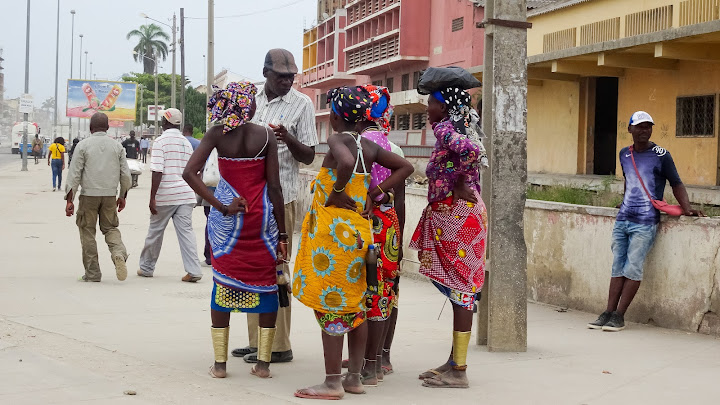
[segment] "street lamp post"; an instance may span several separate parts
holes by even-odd
[[[207,64],[206,105],[212,93],[212,86],[214,83],[214,15],[214,0],[208,0],[208,37]],[[209,122],[206,118],[207,129],[209,129]]]
[[[158,90],[159,92],[158,85],[158,70],[157,61],[158,57],[157,52],[154,55],[155,62],[154,64],[155,70],[154,68],[155,80],[155,98],[154,103],[155,101],[154,116],[154,123],[155,127],[154,130],[156,139],[159,134],[158,127]]]
[[[88,63],[90,64],[89,75],[90,80],[94,79],[93,78],[92,67],[93,69],[93,62],[91,61]]]
[[[74,44],[74,24],[75,10],[71,10],[72,19],[71,38],[71,60],[70,79],[72,79],[74,62],[73,60]],[[69,126],[69,132],[68,130],[69,137],[69,141],[72,141],[72,119],[68,116]],[[66,108],[67,111],[67,105]],[[69,92],[69,87],[68,90]]]
[[[140,16],[146,19],[148,19],[166,26],[172,29],[172,65],[171,88],[171,107],[174,108],[176,107],[176,48],[177,40],[176,36],[177,32],[177,22],[176,15],[177,14],[173,13],[173,21],[172,25],[163,22],[152,18],[145,14],[146,13],[141,13]],[[157,62],[157,55],[155,59]]]
[[[25,67],[25,75],[24,90],[25,94],[29,94],[29,61],[30,47],[29,43],[30,35],[30,0],[27,0],[27,12],[26,35],[26,44]],[[26,111],[23,115],[23,134],[22,157],[22,166],[21,171],[28,171],[27,164],[27,152],[28,134],[27,130],[28,126],[28,114]]]
[[[85,74],[84,79],[87,80],[88,76],[88,51],[85,51]]]
[[[79,73],[78,78],[82,80],[83,76],[82,75],[82,52],[83,34],[79,34],[80,42],[79,64]],[[78,130],[77,137],[80,138],[80,134],[81,120],[82,119],[78,118]]]
[[[59,33],[60,11],[60,0],[57,0],[57,11],[56,34],[56,60],[55,81],[54,104],[54,113],[53,118],[54,132],[54,136],[56,136],[57,126],[57,121],[58,109],[57,105],[58,93],[59,67]]]

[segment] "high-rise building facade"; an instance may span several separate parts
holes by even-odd
[[[483,64],[483,30],[474,26],[484,18],[484,9],[473,0],[347,0],[333,4],[339,8],[304,33],[303,67],[301,85],[315,102],[318,134],[323,143],[331,131],[329,124],[329,107],[326,96],[327,90],[339,86],[371,83],[388,87],[395,110],[390,139],[400,145],[433,145],[435,140],[428,128],[426,113],[427,97],[418,94],[417,85],[421,72],[429,66],[459,66],[467,68]],[[325,7],[328,2],[319,1],[318,15],[322,13],[319,6]]]

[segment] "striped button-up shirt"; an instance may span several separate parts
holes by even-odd
[[[196,203],[195,193],[182,177],[183,172],[189,159],[193,152],[192,146],[176,127],[164,131],[162,135],[157,138],[153,146],[150,167],[151,171],[162,173],[162,178],[155,197],[157,206],[183,205]]]
[[[264,126],[271,124],[285,126],[291,136],[295,137],[302,144],[312,147],[318,144],[315,122],[314,106],[310,98],[294,89],[284,96],[276,98],[269,102],[263,87],[259,92],[256,98],[257,110],[252,122]],[[300,189],[299,170],[299,163],[292,155],[285,143],[279,142],[278,147],[279,171],[284,201],[287,204],[296,200]]]

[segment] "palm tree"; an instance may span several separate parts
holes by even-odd
[[[160,27],[154,24],[142,25],[138,28],[129,32],[126,37],[129,40],[136,37],[138,38],[138,42],[134,49],[134,60],[142,62],[144,67],[144,73],[149,74],[154,74],[154,55],[156,54],[164,60],[166,60],[168,53],[168,48],[166,42],[170,40],[169,35]]]

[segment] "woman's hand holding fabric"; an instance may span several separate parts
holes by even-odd
[[[248,202],[244,197],[240,196],[241,197],[234,198],[230,205],[228,205],[227,215],[231,216],[236,215],[241,212],[245,213],[247,208]]]
[[[348,194],[344,192],[338,192],[332,191],[329,196],[326,202],[325,206],[327,207],[334,206],[338,208],[350,210],[354,211],[357,209],[357,205],[355,201]]]

